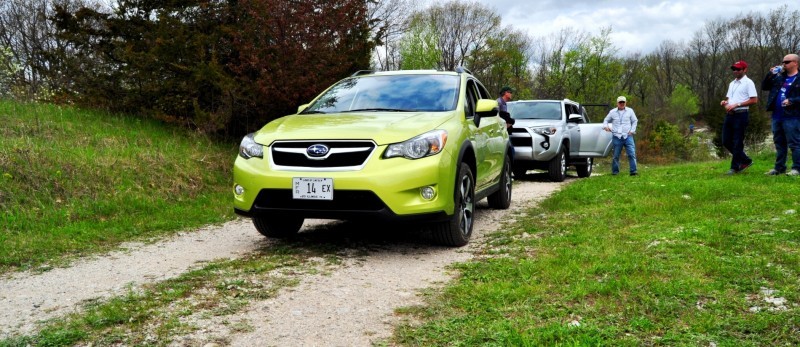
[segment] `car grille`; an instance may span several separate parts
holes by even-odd
[[[332,200],[309,200],[293,199],[291,189],[262,189],[256,198],[254,205],[257,209],[272,209],[306,211],[310,210],[323,211],[379,211],[387,208],[380,198],[371,191],[345,190],[336,190]]]
[[[325,169],[356,170],[361,169],[377,146],[371,141],[292,141],[290,142],[275,142],[270,147],[272,163],[280,169],[291,169],[302,168]],[[323,157],[313,157],[307,154],[306,150],[310,147],[317,145],[326,145],[329,149],[329,154]]]
[[[515,131],[510,138],[511,142],[513,146],[532,146],[533,141],[529,133],[524,130],[520,132],[519,131]]]

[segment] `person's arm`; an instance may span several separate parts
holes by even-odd
[[[635,134],[636,132],[637,127],[638,123],[638,119],[634,111],[634,110],[629,108],[630,112],[631,125],[631,129],[629,133],[630,134]]]
[[[609,111],[608,115],[604,118],[603,123],[602,129],[606,130],[607,131],[611,131],[609,127],[608,128],[609,122],[613,120],[611,111]]]
[[[774,80],[777,75],[778,74],[774,74],[770,71],[768,71],[761,84],[761,90],[771,90],[774,82]]]
[[[733,107],[740,107],[753,105],[757,103],[758,101],[757,97],[749,97],[751,98],[746,101],[739,103]]]

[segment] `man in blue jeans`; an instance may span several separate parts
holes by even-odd
[[[788,54],[783,59],[782,66],[773,67],[767,74],[762,82],[761,89],[770,91],[767,102],[767,110],[772,112],[772,126],[773,138],[776,150],[776,159],[774,168],[766,173],[770,175],[778,175],[786,172],[786,165],[788,150],[792,150],[792,168],[788,175],[795,176],[800,175],[800,82],[796,78],[798,74],[798,54]]]
[[[731,175],[739,173],[752,165],[753,161],[744,151],[744,142],[745,132],[749,122],[749,105],[757,104],[757,93],[753,81],[746,76],[747,68],[747,63],[743,61],[737,61],[730,67],[735,78],[729,85],[728,91],[725,99],[719,104],[725,108],[726,114],[722,131],[722,141],[723,145],[732,155],[730,169],[726,174]]]
[[[603,123],[603,130],[612,132],[613,155],[612,164],[612,174],[616,176],[619,172],[619,159],[623,147],[625,148],[629,163],[630,176],[638,176],[635,148],[634,136],[638,122],[638,120],[633,109],[626,106],[627,101],[625,96],[619,96],[617,99],[617,108],[610,110]]]

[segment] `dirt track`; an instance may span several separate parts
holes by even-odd
[[[304,277],[299,286],[283,291],[273,299],[252,303],[246,311],[224,318],[229,322],[244,322],[255,328],[246,333],[228,331],[229,325],[214,321],[197,322],[202,326],[196,333],[176,341],[176,345],[203,345],[209,341],[225,341],[232,346],[370,346],[372,342],[391,336],[394,323],[393,309],[418,303],[418,290],[441,284],[451,278],[446,269],[449,264],[469,260],[484,235],[514,221],[514,216],[559,188],[564,183],[551,183],[533,174],[529,180],[515,181],[512,206],[509,210],[494,210],[487,208],[485,200],[479,203],[472,243],[464,248],[445,248],[407,240],[373,243],[362,240],[354,245],[351,256],[332,272]],[[248,220],[240,219],[226,224],[183,233],[171,239],[154,244],[132,244],[119,251],[79,261],[67,268],[57,268],[42,274],[20,273],[0,279],[0,338],[36,331],[36,322],[79,310],[83,302],[117,295],[142,284],[164,280],[179,275],[208,261],[238,257],[270,247],[271,242],[258,234]],[[303,227],[303,233],[347,233],[348,224],[310,219]]]

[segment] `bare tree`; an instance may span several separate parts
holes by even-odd
[[[102,7],[102,3],[91,0],[59,0],[55,1],[45,0],[2,0],[0,4],[0,47],[6,48],[10,54],[9,59],[0,60],[0,69],[7,71],[15,71],[10,83],[14,85],[17,97],[30,98],[38,96],[57,87],[57,82],[52,80],[47,76],[57,76],[58,65],[47,53],[66,49],[65,43],[57,38],[55,28],[50,19],[53,14],[53,3],[69,8],[77,8],[85,6]]]
[[[481,50],[485,48],[488,40],[499,30],[501,18],[494,10],[476,1],[468,2],[453,0],[445,3],[434,5],[422,12],[418,12],[414,15],[423,22],[432,23],[434,30],[439,36],[437,41],[439,46],[437,48],[442,54],[439,68],[449,70],[463,65],[472,52]]]
[[[403,36],[408,30],[409,16],[418,8],[417,0],[372,0],[368,2],[368,16],[370,19],[370,29],[376,44],[373,53],[373,63],[375,68],[382,70],[394,70],[399,68],[399,42]]]

